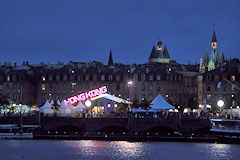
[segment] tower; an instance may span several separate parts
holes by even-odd
[[[108,64],[108,66],[113,66],[115,64],[113,64],[112,51],[110,50]]]
[[[215,29],[212,36],[211,48],[214,50],[218,49],[217,48],[217,41]]]
[[[150,54],[149,61],[150,62],[166,63],[170,63],[171,60],[170,55],[166,46],[167,45],[162,45],[164,44],[160,41],[159,40],[155,46],[154,45]]]

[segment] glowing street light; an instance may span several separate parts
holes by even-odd
[[[217,104],[218,106],[218,107],[222,108],[224,105],[224,101],[222,100],[218,100]]]
[[[90,100],[87,100],[85,103],[86,106],[89,107],[90,107],[92,103],[91,102]]]
[[[133,84],[133,81],[129,81],[127,82],[128,86],[129,86]]]

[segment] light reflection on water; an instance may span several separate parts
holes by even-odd
[[[10,159],[23,160],[55,160],[53,159],[62,160],[95,159],[99,160],[116,159],[114,160],[125,159],[135,159],[139,160],[143,159],[170,160],[176,160],[180,159],[189,160],[207,160],[205,159],[214,160],[239,160],[240,154],[240,145],[226,144],[197,143],[154,142],[137,142],[115,141],[88,141],[82,140],[76,141],[72,141],[38,140],[2,140],[0,143],[0,159],[6,160]]]

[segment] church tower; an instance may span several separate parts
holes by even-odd
[[[109,67],[114,66],[113,61],[112,55],[112,51],[110,50],[109,56],[108,65]]]
[[[212,38],[211,47],[214,51],[215,50],[217,49],[217,41],[216,34],[215,30],[214,30]]]
[[[210,61],[213,61],[214,65],[215,63],[215,66],[218,60],[218,56],[217,45],[217,41],[215,29],[213,32],[211,46],[212,49],[211,54]]]
[[[205,52],[205,56],[202,58],[200,58],[200,66],[199,68],[202,73],[206,71],[210,71],[215,69],[217,67],[222,67],[224,65],[225,61],[224,55],[222,51],[222,54],[219,54],[218,48],[217,45],[217,39],[215,29],[213,32],[211,44],[211,50],[210,55],[208,58],[208,54],[209,53]]]

